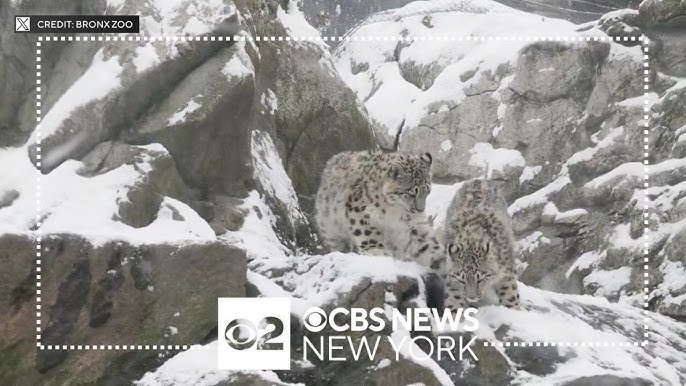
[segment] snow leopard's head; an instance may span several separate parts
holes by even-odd
[[[488,287],[496,272],[489,263],[488,255],[491,248],[491,240],[487,237],[480,240],[476,239],[471,240],[467,238],[457,238],[446,246],[449,254],[448,265],[448,286],[461,292],[469,302],[475,302],[481,299],[484,293],[484,289]]]
[[[426,199],[430,191],[431,187],[430,183],[431,179],[430,167],[432,162],[432,157],[429,152],[421,155],[416,155],[404,153],[393,153],[390,159],[387,171],[387,177],[382,189],[387,202],[393,205],[400,205],[412,212],[423,212],[426,206]]]

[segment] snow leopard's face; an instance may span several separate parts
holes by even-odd
[[[490,250],[490,242],[486,240],[479,242],[470,242],[462,240],[456,240],[447,245],[449,256],[449,286],[461,292],[469,302],[475,302],[480,300],[483,295],[485,287],[486,289],[495,275],[494,271],[487,262],[488,254]]]
[[[431,177],[430,172],[430,168],[432,161],[432,157],[428,152],[420,156],[412,155],[400,155],[389,167],[387,180],[383,185],[383,193],[387,201],[392,205],[399,205],[412,212],[423,212],[426,206],[426,200],[431,188],[430,181]]]

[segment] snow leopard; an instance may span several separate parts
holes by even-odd
[[[402,152],[391,153],[375,150],[373,151],[343,152],[332,157],[325,166],[316,198],[316,221],[321,238],[333,250],[394,257],[407,261],[416,261],[423,265],[441,271],[447,260],[445,246],[439,240],[425,213],[426,200],[431,188],[431,172],[432,156],[428,153],[419,155]]]
[[[504,198],[498,188],[497,182],[476,179],[465,182],[454,197],[448,209],[444,231],[444,239],[448,253],[446,287],[446,305],[452,309],[462,308],[479,301],[487,290],[495,290],[502,305],[511,308],[518,308],[520,303],[515,266],[513,233]]]

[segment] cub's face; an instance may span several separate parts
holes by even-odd
[[[426,198],[430,192],[431,187],[430,182],[431,178],[430,169],[432,158],[428,152],[420,156],[414,155],[402,155],[400,159],[394,160],[389,167],[387,174],[387,179],[383,185],[383,193],[387,202],[393,205],[400,205],[412,212],[423,212],[426,206]]]
[[[449,256],[448,263],[448,285],[462,293],[468,301],[473,302],[480,300],[483,295],[484,291],[488,286],[495,275],[495,271],[491,268],[487,258],[490,251],[490,242],[486,240],[479,242],[467,242],[457,239],[453,242],[448,244],[447,248]]]

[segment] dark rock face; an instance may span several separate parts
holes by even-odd
[[[598,27],[612,36],[635,36],[646,35],[650,40],[650,50],[655,66],[660,72],[677,77],[682,77],[686,76],[686,32],[686,5],[680,1],[647,0],[640,3],[638,10],[623,10],[609,13],[601,17],[598,23]],[[622,43],[629,45],[636,43]]]
[[[45,274],[42,279],[42,344],[47,345],[79,344],[84,345],[144,344],[185,345],[203,342],[216,326],[216,298],[224,296],[245,296],[246,260],[244,252],[221,243],[202,244],[133,246],[124,242],[112,242],[96,247],[84,239],[74,235],[54,235],[43,239],[42,267]],[[2,324],[9,327],[0,342],[2,353],[24,352],[22,359],[3,369],[3,380],[17,384],[30,384],[40,378],[47,384],[96,381],[101,377],[114,378],[117,372],[106,367],[124,361],[134,365],[137,353],[125,351],[100,352],[35,349],[33,329],[35,314],[35,305],[30,296],[35,293],[35,252],[32,239],[16,236],[3,236],[0,240],[6,276],[3,281]],[[35,350],[35,368],[30,353]]]
[[[15,9],[9,1],[0,2],[0,82],[3,86],[0,92],[0,146],[15,146],[24,142],[35,126],[35,88],[36,84],[35,57],[35,37],[27,34],[14,34],[14,14],[102,14],[105,9],[105,1],[101,0],[92,1],[84,0],[58,0],[49,2],[26,1],[21,4],[21,10]],[[69,69],[62,67],[67,77],[82,73],[88,65],[80,62],[86,52],[94,53],[94,46],[77,48],[63,46],[46,48],[43,53],[43,65],[49,69],[43,72],[44,76],[50,74],[53,66],[57,66],[62,53],[70,55]]]
[[[314,197],[319,185],[319,177],[326,162],[333,155],[346,150],[362,150],[375,148],[376,144],[366,112],[350,89],[343,83],[333,67],[327,47],[307,43],[285,44],[278,42],[266,42],[259,47],[260,59],[255,61],[255,81],[258,86],[254,98],[265,98],[271,91],[278,105],[273,114],[263,111],[269,107],[261,107],[255,117],[255,129],[265,130],[273,139],[305,213],[311,213],[314,207]],[[278,23],[272,23],[268,17],[255,20],[255,26],[263,36],[288,36],[288,31]],[[247,6],[257,8],[259,2],[249,1]]]

